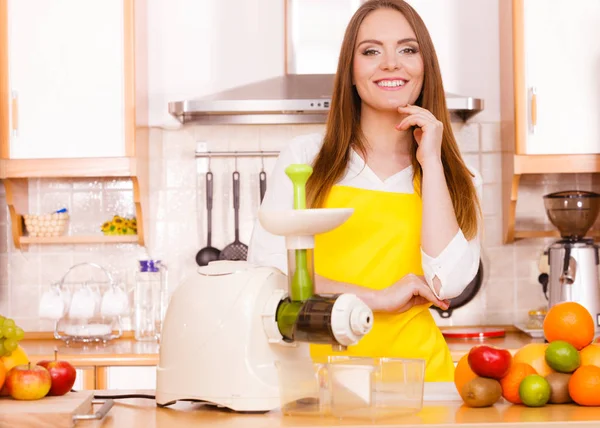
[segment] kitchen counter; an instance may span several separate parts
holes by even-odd
[[[153,400],[139,399],[116,400],[113,407],[103,421],[94,421],[78,422],[75,428],[97,428],[130,427],[157,428],[168,427],[189,428],[201,426],[208,426],[217,428],[259,428],[330,427],[334,426],[355,427],[369,427],[374,426],[399,427],[424,426],[431,427],[466,426],[470,428],[486,428],[523,426],[526,422],[546,427],[596,427],[600,425],[600,408],[581,407],[576,405],[550,405],[540,408],[528,408],[521,405],[498,403],[492,407],[479,409],[465,407],[460,401],[433,401],[425,403],[423,409],[417,414],[371,422],[366,420],[350,419],[341,420],[333,417],[283,416],[277,411],[261,414],[241,414],[190,403],[179,403],[167,408],[158,408]],[[98,394],[124,393],[124,391],[98,391]],[[154,391],[137,391],[147,394]]]
[[[158,358],[159,344],[152,342],[139,342],[130,338],[113,340],[105,345],[99,344],[73,344],[68,346],[62,341],[51,339],[25,339],[20,343],[33,362],[45,359],[53,359],[53,352],[56,347],[61,359],[67,360],[76,367],[103,366],[154,366],[158,364]],[[543,342],[543,339],[534,339],[524,333],[508,331],[505,337],[481,340],[453,339],[447,340],[453,358],[456,362],[475,345],[484,344],[491,345],[509,350],[513,354],[524,345],[534,342]]]

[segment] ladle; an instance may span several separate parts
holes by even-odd
[[[209,155],[208,169],[205,180],[206,184],[206,197],[207,219],[207,243],[205,247],[198,251],[196,255],[196,261],[199,266],[206,266],[212,261],[218,260],[220,255],[221,251],[212,246],[212,217],[213,195],[213,175],[210,168],[210,157]]]

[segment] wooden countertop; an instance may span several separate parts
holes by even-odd
[[[95,366],[154,366],[158,364],[158,357],[159,345],[154,342],[139,342],[131,338],[113,340],[106,344],[74,344],[67,346],[64,342],[53,339],[25,339],[20,343],[33,362],[45,359],[53,359],[53,351],[57,348],[60,358],[68,361],[76,367]],[[457,361],[475,345],[486,344],[510,350],[513,354],[524,345],[534,342],[543,342],[543,339],[534,339],[527,335],[519,332],[508,331],[505,337],[481,340],[453,339],[446,339],[454,361]]]
[[[277,411],[264,414],[242,414],[210,408],[198,404],[182,403],[166,408],[158,408],[153,400],[137,399],[117,400],[104,421],[86,421],[77,423],[76,428],[106,428],[127,427],[160,428],[164,427],[193,428],[200,426],[208,426],[218,428],[277,428],[330,427],[334,426],[355,427],[371,427],[375,426],[398,427],[424,426],[433,427],[464,426],[471,428],[487,428],[520,426],[526,423],[532,423],[538,426],[565,427],[598,427],[600,423],[600,407],[580,407],[576,405],[550,405],[540,408],[529,408],[519,405],[500,403],[488,408],[477,409],[465,407],[460,401],[452,401],[426,402],[422,410],[416,414],[372,422],[367,420],[351,419],[338,419],[330,416],[316,417],[283,416]],[[99,394],[118,394],[124,391],[98,391]],[[138,391],[142,393],[154,393],[151,391]]]

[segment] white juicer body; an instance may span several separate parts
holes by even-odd
[[[157,376],[156,402],[159,406],[166,405],[178,400],[198,400],[240,411],[268,411],[280,406],[276,361],[310,360],[309,344],[297,342],[289,344],[276,339],[278,332],[275,317],[278,302],[287,295],[287,277],[277,269],[266,267],[258,267],[246,262],[233,262],[221,261],[198,269],[198,273],[176,288],[171,299],[164,323]]]

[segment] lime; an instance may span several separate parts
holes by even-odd
[[[536,374],[525,376],[519,386],[519,396],[524,405],[531,407],[540,407],[545,405],[549,400],[551,393],[550,383],[543,377]]]
[[[575,347],[567,342],[558,340],[550,343],[546,349],[545,356],[546,361],[550,367],[556,371],[563,373],[572,373],[580,366],[581,360],[579,352]]]

